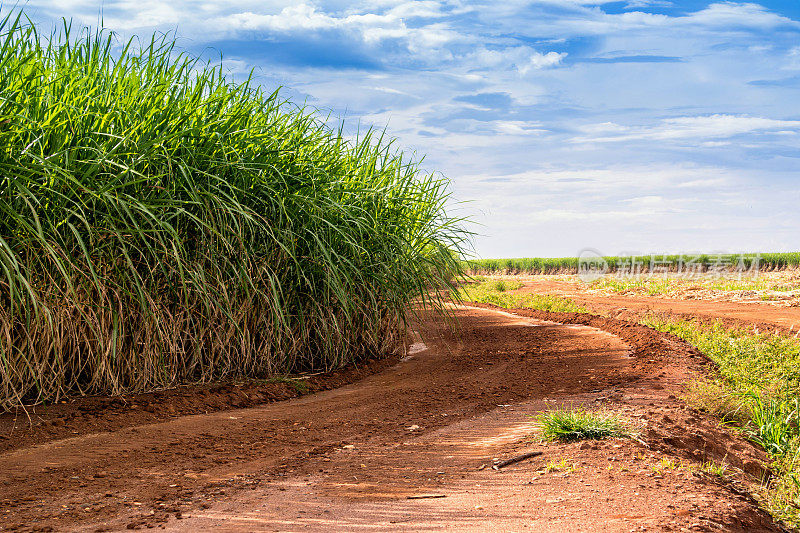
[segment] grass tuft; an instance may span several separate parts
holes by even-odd
[[[724,463],[716,463],[712,461],[706,461],[701,464],[700,469],[701,471],[706,473],[720,478],[724,480],[728,479],[728,466]]]
[[[524,286],[522,283],[516,280],[496,280],[492,281],[488,281],[486,286],[488,290],[500,292],[511,291],[516,290]]]
[[[293,388],[295,391],[301,395],[304,395],[310,392],[310,387],[308,383],[303,379],[293,378],[285,376],[275,376],[266,380],[267,383],[281,383],[286,384]]]
[[[546,412],[538,415],[537,419],[542,428],[542,439],[549,441],[560,441],[565,442],[589,439],[595,440],[619,437],[629,437],[630,433],[619,416],[612,413],[603,413],[590,411],[583,409],[559,409]]]
[[[562,458],[561,460],[557,461],[553,460],[548,463],[543,470],[542,473],[547,474],[551,472],[561,472],[568,476],[578,470],[578,465],[574,463],[570,463],[566,458]]]

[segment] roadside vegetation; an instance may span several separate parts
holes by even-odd
[[[720,255],[704,254],[695,256],[681,255],[647,255],[636,257],[603,256],[610,272],[615,272],[621,269],[641,271],[649,269],[652,260],[658,269],[673,271],[679,268],[696,268],[702,271],[718,268],[726,269],[740,266],[749,271],[753,266],[754,259],[758,256],[760,270],[771,270],[800,267],[800,253],[754,253],[745,255],[733,254],[724,254]],[[496,274],[552,274],[556,273],[573,274],[578,273],[579,261],[578,257],[564,257],[560,258],[533,258],[477,259],[464,261],[464,268],[468,273],[477,275]],[[691,260],[691,264],[686,264]]]
[[[641,323],[682,338],[710,357],[718,366],[718,374],[706,380],[690,384],[686,400],[696,407],[710,412],[737,427],[752,440],[762,446],[772,457],[775,476],[765,489],[764,498],[773,514],[796,527],[800,527],[800,339],[796,336],[777,333],[759,333],[750,329],[728,328],[718,322],[710,326],[695,321],[675,320],[661,316],[648,316]]]
[[[580,409],[557,409],[542,413],[537,418],[541,428],[541,432],[543,440],[566,442],[589,439],[598,440],[608,438],[618,438],[630,436],[631,434],[620,417],[613,413],[605,413]]]
[[[0,358],[0,411],[25,403],[54,401],[71,394],[112,394],[240,376],[265,378],[305,369],[330,369],[395,349],[401,344],[410,301],[437,307],[439,295],[429,287],[450,287],[461,269],[457,258],[466,236],[458,220],[447,216],[448,181],[424,172],[382,136],[369,131],[354,138],[328,126],[316,112],[296,106],[246,80],[238,84],[224,76],[222,66],[205,65],[179,52],[169,36],[119,43],[111,33],[72,29],[69,24],[47,37],[21,16],[8,16],[0,22]]]
[[[462,301],[493,304],[505,308],[528,308],[556,312],[589,312],[585,308],[566,298],[555,296],[519,293],[512,292],[522,287],[521,283],[517,281],[503,281],[502,286],[498,280],[485,280],[464,284],[452,291],[453,297],[456,301]]]

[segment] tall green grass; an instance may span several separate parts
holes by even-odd
[[[329,369],[397,348],[411,301],[437,307],[438,297],[432,286],[448,286],[461,267],[456,258],[466,237],[458,220],[445,214],[448,181],[422,172],[387,140],[370,132],[353,139],[327,126],[316,113],[294,106],[248,80],[234,84],[219,67],[203,64],[179,52],[168,36],[119,44],[109,32],[74,31],[68,24],[48,37],[20,15],[6,15],[0,27],[0,410],[27,402],[56,400],[66,394],[138,391],[182,382],[221,379],[232,376],[264,376],[310,368]]]
[[[764,270],[776,270],[800,266],[800,253],[764,253],[760,254],[725,254],[721,255],[704,254],[696,256],[680,255],[664,255],[632,257],[607,256],[603,258],[608,266],[609,272],[624,270],[638,272],[650,270],[651,260],[656,269],[674,270],[681,268],[697,268],[703,271],[715,268],[736,268],[741,261],[741,267],[750,270],[753,266],[755,257],[759,255],[759,269]],[[477,259],[464,261],[464,269],[471,274],[533,274],[578,273],[579,260],[576,256],[563,258],[533,258]],[[686,264],[692,259],[692,264]]]

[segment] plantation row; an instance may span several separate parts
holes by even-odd
[[[633,273],[644,272],[671,271],[670,272],[696,270],[702,272],[717,270],[776,270],[800,267],[800,253],[756,253],[751,254],[718,254],[684,255],[606,256],[602,258],[607,266],[609,272],[626,271]],[[577,257],[563,258],[520,258],[498,259],[479,259],[463,261],[463,269],[472,274],[551,274],[555,273],[574,274],[578,272],[581,260]]]
[[[443,209],[448,193],[446,180],[426,174],[385,141],[368,133],[354,140],[326,126],[319,117],[247,82],[235,85],[217,68],[181,55],[167,37],[118,45],[112,34],[84,30],[76,38],[68,26],[46,39],[21,16],[0,21],[0,318],[0,411],[25,402],[56,400],[64,394],[138,391],[170,385],[245,376],[260,377],[306,369],[328,369],[399,348],[410,301],[431,304],[428,287],[447,285],[461,266],[455,258],[465,235]]]

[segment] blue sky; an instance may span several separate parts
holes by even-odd
[[[424,166],[452,178],[455,209],[477,221],[476,251],[483,257],[570,256],[589,246],[605,253],[800,251],[800,2],[771,0],[759,3],[651,0],[600,1],[564,0],[486,2],[381,0],[373,2],[192,1],[110,0],[105,2],[29,0],[25,8],[29,16],[48,25],[62,15],[95,27],[101,14],[106,26],[126,36],[177,29],[181,46],[192,53],[219,58],[234,77],[255,68],[258,81],[268,87],[285,86],[285,95],[345,118],[351,124],[386,126],[401,146],[425,156]]]

